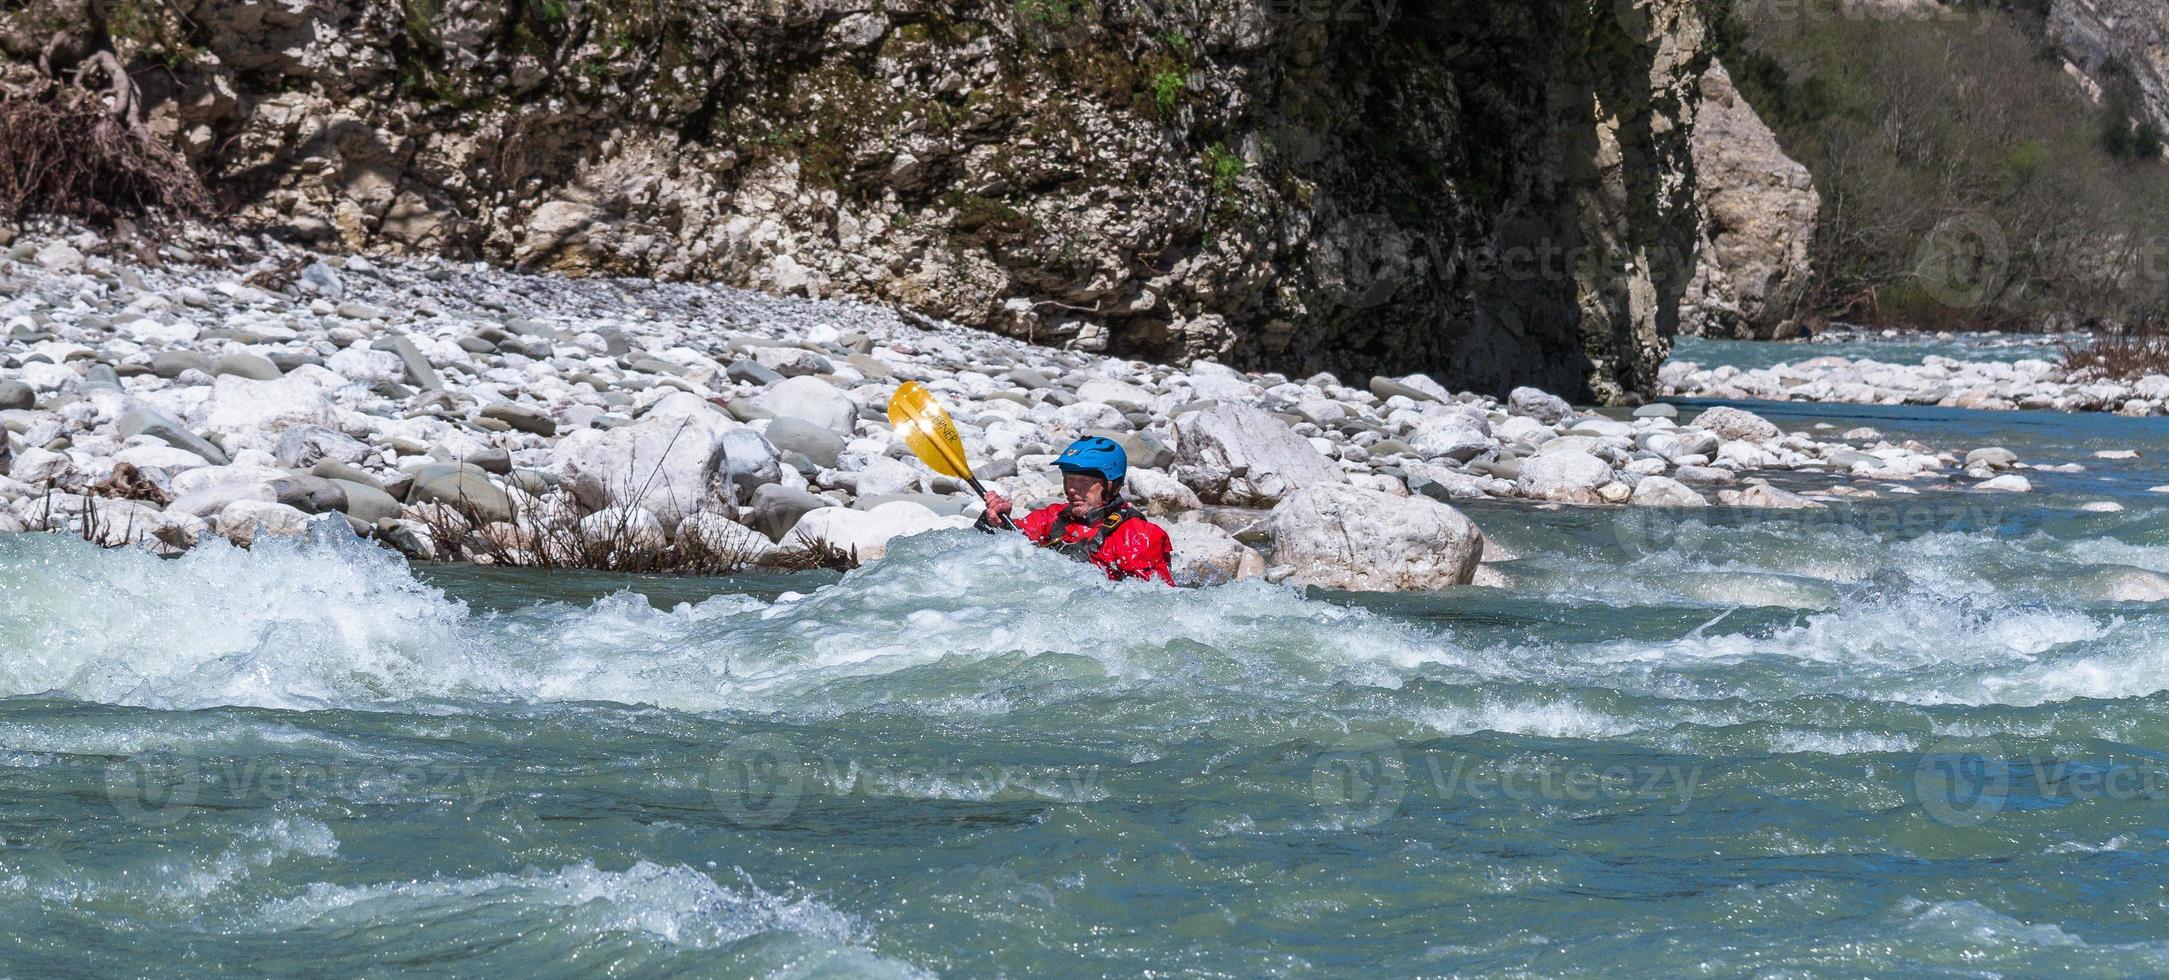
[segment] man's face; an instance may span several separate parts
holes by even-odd
[[[1080,473],[1065,473],[1063,477],[1063,491],[1072,517],[1084,517],[1106,504],[1108,500],[1106,493],[1107,482],[1096,475]]]

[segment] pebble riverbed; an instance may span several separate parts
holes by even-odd
[[[25,234],[0,258],[0,409],[13,455],[0,492],[0,529],[51,527],[171,554],[210,534],[243,545],[329,515],[416,558],[520,561],[550,544],[526,525],[544,515],[574,514],[583,529],[657,549],[685,534],[760,561],[817,540],[871,560],[896,536],[968,524],[980,505],[959,481],[929,471],[892,434],[883,409],[900,381],[922,380],[949,406],[986,482],[1027,503],[1057,496],[1052,455],[1081,434],[1108,434],[1130,450],[1129,495],[1174,530],[1181,581],[1193,584],[1253,576],[1342,588],[1421,591],[1478,579],[1482,537],[1454,507],[1494,499],[1573,505],[1816,508],[1838,499],[2031,488],[2027,463],[2003,448],[1937,446],[1824,423],[1787,431],[1750,411],[1723,405],[1685,419],[1669,404],[1594,413],[1530,388],[1503,399],[1448,391],[1427,377],[1291,378],[1197,362],[1181,368],[1047,348],[860,303],[774,297],[716,286],[518,274],[467,263],[312,255],[265,240],[206,238],[149,254],[112,247],[86,232]],[[1725,388],[1688,383],[1704,375],[1675,362],[1665,374],[1679,390],[1760,393],[1732,368]],[[2024,363],[1987,366],[1997,376],[2030,376]],[[434,534],[448,520],[486,541]]]

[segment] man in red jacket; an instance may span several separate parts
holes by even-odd
[[[1127,470],[1126,453],[1119,444],[1103,437],[1089,437],[1073,443],[1055,462],[1063,474],[1065,502],[1052,504],[1031,513],[1018,522],[1018,528],[1035,543],[1103,568],[1111,579],[1156,579],[1172,586],[1170,537],[1119,496]],[[1013,504],[998,494],[989,491],[980,524],[983,529],[1009,515]]]

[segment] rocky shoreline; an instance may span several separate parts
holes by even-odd
[[[1485,537],[1453,504],[1495,498],[1558,505],[1821,507],[1826,500],[1938,489],[2029,490],[2022,464],[2003,450],[1962,451],[1887,440],[1873,430],[1787,432],[1745,410],[1716,407],[1685,421],[1661,403],[1623,417],[1578,411],[1556,396],[1523,387],[1506,400],[1446,390],[1423,375],[1350,379],[1242,373],[1204,360],[1180,368],[1048,348],[862,303],[782,298],[717,286],[513,273],[465,262],[332,256],[204,232],[148,254],[82,232],[47,228],[28,232],[0,257],[0,412],[10,448],[0,527],[64,530],[171,554],[211,534],[242,544],[341,514],[352,529],[420,559],[529,563],[598,538],[612,556],[699,541],[708,552],[768,563],[814,548],[870,561],[898,534],[970,525],[979,505],[958,481],[927,471],[889,430],[884,405],[902,380],[922,380],[949,406],[987,484],[1025,502],[1057,496],[1053,454],[1079,434],[1102,433],[1126,444],[1134,462],[1128,492],[1172,531],[1182,580],[1205,583],[1252,576],[1332,588],[1415,591],[1478,581]],[[1828,489],[1800,495],[1767,484],[1785,472],[1837,476]]]
[[[1707,367],[1679,359],[1662,366],[1657,375],[1662,395],[1700,398],[1896,405],[1907,404],[1987,410],[2101,411],[2140,417],[2160,415],[2169,410],[2169,375],[2151,374],[2132,380],[2075,377],[2062,365],[2039,357],[2009,361],[1970,361],[1930,354],[1919,364],[1892,364],[1866,358],[1821,355],[1764,368],[1743,369],[1733,366]]]

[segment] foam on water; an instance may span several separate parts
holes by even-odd
[[[228,704],[302,708],[354,705],[412,696],[423,691],[445,694],[501,688],[503,684],[461,644],[465,608],[415,581],[399,558],[347,536],[324,533],[305,540],[274,539],[249,552],[212,541],[171,562],[131,549],[104,552],[59,536],[17,535],[0,544],[0,643],[14,654],[0,664],[0,696],[58,692],[97,702],[178,708]]]
[[[1420,710],[1417,716],[1419,721],[1441,735],[1461,735],[1485,731],[1559,738],[1597,739],[1645,731],[1648,724],[1664,724],[1654,720],[1644,723],[1593,710],[1569,700],[1549,703],[1525,702],[1507,704],[1487,703],[1471,708],[1448,707]]]
[[[0,663],[0,696],[57,693],[97,702],[171,708],[235,705],[285,708],[370,707],[441,700],[610,701],[691,710],[772,710],[849,679],[941,665],[943,670],[994,657],[1082,656],[1103,684],[1139,683],[1201,668],[1233,680],[1263,668],[1316,683],[1367,670],[1391,678],[1417,665],[1461,665],[1465,659],[1443,631],[1419,629],[1256,581],[1200,591],[1106,581],[1025,545],[960,533],[900,541],[889,557],[812,594],[773,602],[726,595],[660,612],[629,593],[581,607],[546,603],[501,616],[479,616],[415,579],[399,559],[368,545],[329,534],[242,551],[212,542],[173,562],[38,535],[0,541],[0,639],[27,654]]]
[[[727,594],[661,611],[629,592],[581,605],[549,603],[483,616],[419,581],[398,557],[338,534],[272,542],[248,552],[211,542],[172,562],[41,535],[0,541],[0,639],[23,653],[0,664],[0,696],[57,693],[92,701],[163,708],[233,705],[285,708],[424,706],[462,702],[613,702],[697,711],[737,710],[813,716],[863,709],[988,718],[1061,694],[1090,690],[1243,691],[1265,701],[1301,699],[1336,685],[1396,690],[1416,676],[1463,687],[1518,681],[1600,687],[1666,702],[1835,693],[1922,704],[2037,704],[2076,697],[2139,697],[2169,688],[2169,644],[2148,625],[2042,598],[1983,594],[1989,561],[2067,560],[2055,546],[2020,547],[1984,534],[1939,533],[1879,547],[1887,570],[1870,585],[1830,583],[1782,571],[1794,558],[1775,541],[1748,541],[1736,554],[1647,554],[1630,576],[1590,574],[1584,558],[1558,563],[1588,591],[1630,578],[1639,602],[1800,608],[1787,625],[1734,626],[1723,613],[1684,635],[1468,648],[1449,628],[1411,623],[1255,581],[1192,591],[1106,581],[1020,543],[955,532],[901,540],[890,556],[811,593],[769,601]],[[1485,730],[1551,737],[1600,738],[1669,727],[1660,704],[1625,710],[1550,700],[1414,703],[1408,719],[1449,736]],[[134,751],[235,738],[277,738],[258,727],[204,720],[201,732],[107,722],[83,732],[17,725],[0,734],[10,751]],[[1857,570],[1873,536],[1842,528],[1799,546]],[[1753,688],[1711,671],[1759,664]]]
[[[878,955],[867,947],[873,937],[866,923],[810,897],[777,895],[748,883],[731,888],[688,866],[639,861],[621,871],[603,870],[591,862],[519,872],[358,885],[313,883],[299,894],[267,901],[235,930],[277,936],[319,936],[361,929],[432,961],[457,960],[480,972],[496,972],[499,955],[542,956],[555,968],[604,974],[678,972],[717,952],[739,954],[696,973],[923,978],[933,975],[905,961]]]
[[[453,908],[471,911],[481,905],[501,905],[523,910],[564,913],[583,927],[596,932],[640,934],[671,945],[700,949],[715,948],[766,932],[795,932],[855,945],[866,941],[865,925],[811,898],[786,898],[752,887],[728,888],[693,868],[640,861],[622,871],[604,871],[587,862],[552,870],[351,886],[315,882],[299,895],[269,901],[259,908],[250,926],[270,932],[341,923],[426,920]]]

